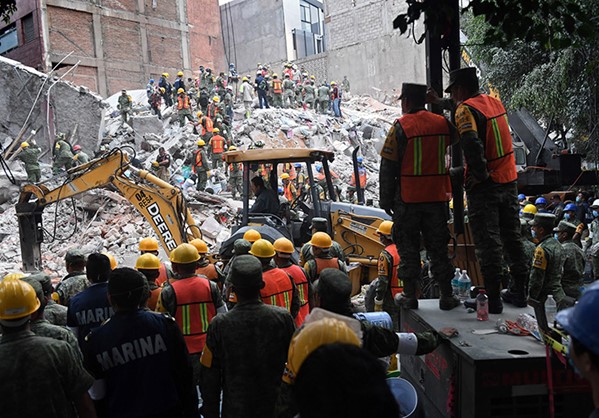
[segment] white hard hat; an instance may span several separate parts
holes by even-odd
[[[599,208],[599,199],[596,199],[591,206],[593,208]]]

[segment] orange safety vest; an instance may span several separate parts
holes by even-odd
[[[367,174],[365,169],[363,168],[359,168],[359,172],[360,186],[361,188],[365,188],[367,179]],[[353,171],[350,185],[355,187],[356,185],[355,174]]]
[[[211,118],[206,116],[204,116],[202,120],[202,126],[203,130],[202,135],[205,135],[207,131],[208,132],[212,132],[213,128],[213,123]]]
[[[164,283],[168,280],[168,275],[167,271],[166,266],[165,264],[161,262],[159,271],[160,273],[158,277],[155,281],[158,286],[162,287]]]
[[[487,161],[487,169],[493,182],[498,183],[508,183],[517,180],[517,174],[511,136],[508,123],[507,113],[504,107],[500,101],[492,97],[485,94],[481,94],[468,99],[462,103],[484,115],[486,126],[485,149],[485,158]]]
[[[275,79],[272,81],[273,85],[273,91],[275,94],[279,94],[283,92],[282,89],[282,81],[278,79]]]
[[[189,97],[186,95],[179,95],[178,98],[178,104],[177,109],[180,110],[185,109],[189,109],[190,107]]]
[[[229,172],[231,173],[235,170],[234,163],[230,163],[232,164],[229,164]],[[238,171],[243,172],[243,163],[236,163],[238,167]]]
[[[397,120],[400,124],[407,138],[407,144],[401,165],[400,184],[402,201],[406,203],[447,202],[451,193],[451,187],[448,169],[446,165],[446,150],[450,143],[450,132],[447,120],[442,116],[424,110],[415,113],[407,114]]]
[[[394,298],[396,294],[403,292],[403,281],[399,279],[398,274],[398,268],[400,261],[400,257],[397,248],[395,244],[391,244],[384,249],[392,256],[392,267],[391,265],[392,272],[392,276],[389,284],[392,296]]]
[[[292,183],[291,182],[286,185],[283,185],[284,191],[284,197],[290,202],[292,202],[295,198],[291,190]]]
[[[159,287],[150,292],[150,296],[147,302],[147,306],[151,311],[155,311],[158,299],[162,289],[163,288]]]
[[[212,148],[212,152],[215,154],[223,153],[224,151],[224,146],[225,138],[221,136],[217,134],[217,135],[213,136],[210,141],[211,143]]]
[[[173,281],[171,285],[175,293],[176,299],[176,304],[175,319],[181,330],[188,349],[189,354],[194,354],[199,353],[203,350],[206,339],[206,334],[209,324],[216,314],[216,307],[212,297],[210,281],[201,277],[195,276],[179,280]]]
[[[318,278],[320,274],[321,271],[327,268],[330,268],[339,269],[339,267],[338,258],[325,259],[321,258],[315,258],[314,260],[316,264],[316,277]]]
[[[215,265],[211,264],[202,267],[198,267],[196,270],[196,274],[198,275],[202,275],[209,279],[210,280],[215,282],[219,287],[222,291],[222,283],[219,282],[219,279],[217,271]]]
[[[297,288],[300,302],[300,309],[295,319],[295,324],[298,329],[300,328],[310,311],[308,292],[309,282],[303,270],[298,266],[293,264],[287,267],[281,268],[281,270],[285,271],[288,275],[292,277]]]
[[[283,170],[284,173],[288,173],[290,177],[289,178],[290,180],[294,180],[297,178],[297,174],[294,166],[292,165],[294,164],[286,163]]]
[[[278,268],[274,268],[263,273],[263,280],[265,284],[264,288],[260,290],[261,299],[266,304],[277,306],[287,309],[290,313],[293,293],[293,286],[290,278],[285,272]]]
[[[218,107],[212,103],[209,103],[207,107],[207,112],[208,118],[213,119],[215,118],[217,113],[218,113]]]
[[[196,167],[202,167],[204,162],[201,155],[201,150],[197,150],[195,153],[195,163],[196,164],[192,165],[192,170],[195,174],[196,172]]]

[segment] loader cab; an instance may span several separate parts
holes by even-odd
[[[283,236],[298,245],[305,242],[312,217],[328,217],[330,201],[338,201],[337,192],[333,184],[329,165],[334,159],[334,153],[321,150],[297,148],[299,149],[260,149],[232,151],[223,154],[226,164],[243,164],[243,205],[237,225],[233,227],[231,237],[221,245],[226,254],[228,247],[250,227],[257,229],[273,240]],[[279,198],[280,208],[278,213],[256,213],[251,211],[254,197],[250,185],[251,179],[256,176],[262,176],[268,193],[275,193]],[[279,195],[280,177],[285,172],[289,173],[292,166],[296,174],[289,177],[294,186],[297,192],[288,198]],[[299,164],[297,170],[295,164]]]

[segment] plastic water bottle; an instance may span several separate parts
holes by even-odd
[[[481,321],[485,321],[489,320],[488,297],[485,289],[479,289],[479,293],[476,298],[477,314],[477,320]]]
[[[459,281],[461,274],[461,270],[458,268],[455,269],[455,274],[451,281],[452,291],[454,296],[459,296]]]
[[[463,271],[458,281],[459,292],[459,296],[460,300],[464,301],[470,297],[469,293],[471,285],[471,280],[467,274],[467,270],[463,270]]]
[[[547,319],[548,324],[549,326],[553,326],[555,320],[555,316],[557,312],[557,305],[552,295],[548,295],[547,298],[545,302],[545,312]]]

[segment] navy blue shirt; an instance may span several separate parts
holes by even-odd
[[[98,327],[106,320],[112,316],[113,310],[108,300],[107,286],[107,282],[94,284],[71,298],[69,302],[67,316],[67,326],[72,327],[78,327],[78,338],[80,346],[86,335],[93,329]]]
[[[98,379],[105,379],[108,416],[132,418],[154,416],[179,416],[194,409],[197,417],[197,399],[192,380],[192,371],[183,337],[174,319],[167,315],[138,309],[134,311],[118,311],[109,320],[89,334],[82,345],[86,368]]]

